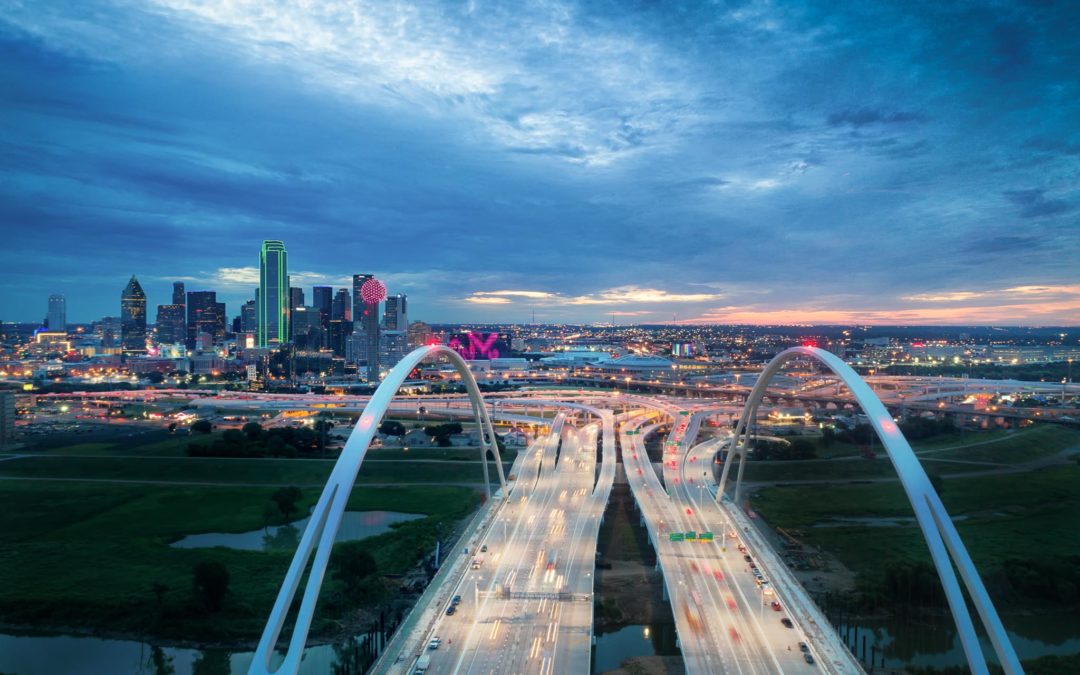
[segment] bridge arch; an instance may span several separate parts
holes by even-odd
[[[734,457],[739,456],[739,466],[735,489],[735,502],[739,502],[748,438],[747,427],[753,423],[769,382],[785,363],[798,357],[810,357],[828,367],[848,388],[867,416],[897,472],[904,490],[914,510],[917,522],[927,543],[946,596],[971,672],[977,675],[986,675],[989,670],[953,566],[958,569],[1002,667],[1008,675],[1022,674],[1023,670],[997,613],[951,519],[908,442],[883,404],[866,382],[840,358],[827,351],[812,347],[796,347],[781,352],[767,366],[757,380],[749,396],[732,437],[716,497],[722,499]]]
[[[465,384],[474,415],[481,425],[480,449],[489,497],[487,453],[490,449],[494,453],[498,476],[504,500],[508,497],[503,469],[493,426],[475,379],[465,362],[457,352],[440,344],[418,348],[405,356],[390,372],[369,400],[348,439],[309,520],[271,612],[249,669],[249,675],[297,674],[332,547],[359,469],[381,421],[401,385],[414,368],[423,361],[440,355],[447,356]],[[270,669],[270,660],[312,553],[315,555],[284,660],[275,671]]]

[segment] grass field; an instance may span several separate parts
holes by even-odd
[[[951,516],[958,518],[957,528],[977,566],[984,572],[996,568],[1004,559],[1077,554],[1078,544],[1073,534],[1080,519],[1080,466],[1064,465],[1023,474],[946,479],[942,499]],[[929,560],[929,553],[916,525],[886,526],[836,524],[835,518],[912,517],[912,509],[898,483],[866,485],[840,485],[827,488],[827,495],[818,487],[779,487],[760,490],[750,497],[753,506],[771,525],[797,530],[804,541],[836,555],[846,566],[861,574],[875,575],[887,560]]]
[[[0,485],[0,501],[10,507],[0,510],[0,530],[6,534],[0,548],[0,618],[12,624],[42,627],[78,627],[195,639],[223,639],[258,636],[291,558],[292,551],[253,552],[224,549],[179,549],[168,544],[187,534],[212,531],[239,532],[264,527],[263,511],[274,488],[186,487],[4,481]],[[426,514],[426,518],[399,524],[394,531],[365,540],[382,573],[403,573],[414,564],[418,551],[432,547],[437,528],[447,528],[474,510],[479,496],[473,489],[450,487],[360,488],[350,497],[350,510],[390,510]],[[205,558],[225,562],[231,575],[230,594],[221,613],[207,616],[192,595],[191,567]],[[342,609],[336,581],[327,576],[315,630],[323,629]],[[303,489],[302,513],[318,498],[319,488]],[[150,588],[157,582],[169,587],[160,609]]]

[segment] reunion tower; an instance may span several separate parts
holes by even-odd
[[[387,289],[384,283],[370,274],[359,274],[353,276],[353,315],[354,323],[358,322],[365,335],[366,349],[366,363],[367,381],[376,384],[379,380],[380,368],[379,349],[380,339],[379,330],[380,304],[387,296]]]

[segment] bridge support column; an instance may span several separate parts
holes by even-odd
[[[662,599],[666,602],[670,600],[666,584],[662,584]]]

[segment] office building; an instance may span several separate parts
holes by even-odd
[[[240,320],[240,332],[247,334],[255,335],[257,331],[257,309],[255,300],[249,300],[241,307]]]
[[[16,439],[16,415],[15,396],[14,392],[7,390],[0,390],[0,446],[8,445],[14,443]]]
[[[353,320],[357,330],[366,336],[367,344],[365,349],[368,381],[375,382],[379,380],[379,302],[367,303],[363,299],[361,289],[366,282],[375,278],[373,274],[355,274],[353,278]]]
[[[346,350],[346,341],[352,332],[352,323],[334,319],[330,321],[327,333],[326,347],[331,350],[335,357],[344,358]]]
[[[331,320],[337,320],[347,322],[352,322],[351,300],[348,289],[342,288],[335,293],[332,304]]]
[[[64,295],[60,294],[51,294],[48,299],[48,309],[46,325],[49,331],[66,331],[66,300]]]
[[[319,312],[322,328],[326,330],[332,317],[333,303],[333,288],[329,286],[313,286],[312,293],[313,298],[312,307]]]
[[[292,342],[296,345],[298,350],[317,350],[322,347],[323,339],[323,333],[320,313],[315,308],[301,306],[293,309],[291,313],[293,328]]]
[[[171,304],[184,306],[186,301],[184,282],[173,282],[172,300]]]
[[[121,294],[121,338],[123,354],[128,355],[146,354],[146,294],[133,274]]]
[[[257,299],[257,316],[258,326],[256,343],[260,347],[268,347],[288,343],[289,309],[290,299],[287,254],[283,242],[275,240],[267,240],[263,242],[260,254],[260,287]]]
[[[94,334],[101,339],[102,348],[107,349],[112,349],[119,348],[121,343],[122,328],[120,318],[118,317],[104,317],[94,326]]]
[[[207,334],[212,344],[224,341],[226,321],[225,303],[216,302],[216,291],[193,291],[187,293],[187,344],[190,349],[195,349],[199,344],[201,334]]]
[[[344,354],[346,363],[356,364],[358,372],[367,374],[366,367],[372,354],[369,351],[369,346],[367,336],[360,327],[356,327],[353,332],[345,338],[345,352]]]
[[[407,331],[408,326],[406,306],[407,304],[407,296],[402,294],[387,297],[385,302],[383,323],[384,327],[387,331],[399,331],[403,332]]]
[[[417,321],[409,325],[407,333],[408,337],[408,342],[411,347],[423,346],[429,344],[434,335],[431,326],[421,321]]]
[[[407,354],[409,350],[408,337],[406,332],[402,331],[384,331],[380,334],[379,359],[380,363],[385,365],[387,369],[391,368]]]
[[[160,344],[170,344],[185,343],[187,335],[185,313],[185,304],[158,305],[155,323],[156,341]]]

